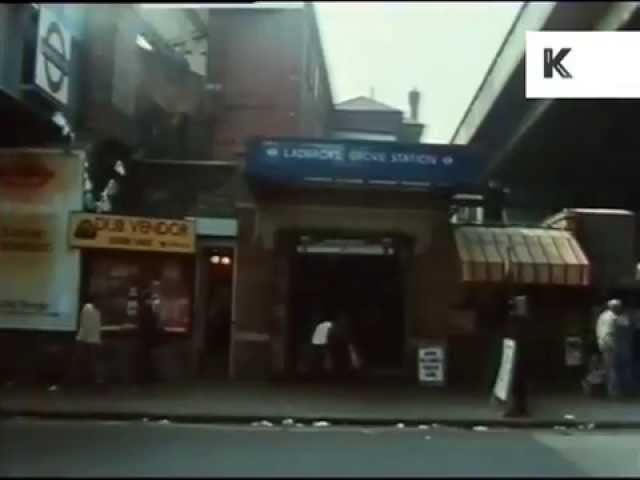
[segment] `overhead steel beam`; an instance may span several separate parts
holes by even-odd
[[[203,10],[185,9],[182,11],[188,21],[192,24],[198,35],[198,39],[208,37],[208,25],[198,13]]]
[[[517,127],[504,147],[492,158],[484,175],[488,178],[495,174],[495,170],[507,160],[516,147],[533,126],[540,122],[549,109],[555,102],[554,99],[532,100],[533,106]],[[601,31],[615,31],[626,27],[632,19],[634,14],[638,12],[638,2],[617,2],[612,3],[608,11],[595,26],[594,30]]]
[[[508,84],[515,70],[521,63],[524,57],[525,47],[525,32],[532,30],[541,30],[554,10],[557,2],[525,2],[515,19],[486,74],[482,82],[471,101],[452,137],[451,143],[460,144],[466,144],[471,142],[498,97]]]

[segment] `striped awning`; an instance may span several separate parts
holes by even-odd
[[[484,283],[489,282],[504,282],[509,274],[513,283],[528,285],[548,285],[589,286],[591,279],[589,261],[572,234],[566,231],[554,229],[505,227],[497,228],[474,226],[455,227],[455,238],[458,252],[462,267],[462,282]]]

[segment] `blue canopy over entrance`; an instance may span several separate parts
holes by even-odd
[[[405,144],[394,142],[272,138],[268,139],[260,138],[250,144],[246,173],[249,177],[258,182],[292,187],[311,186],[374,187],[407,190],[436,190],[441,189],[468,190],[477,187],[485,164],[479,152],[469,146],[442,144]]]

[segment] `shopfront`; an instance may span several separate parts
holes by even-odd
[[[312,323],[317,314],[332,318],[345,313],[357,334],[371,378],[392,377],[414,382],[417,375],[416,351],[424,343],[446,341],[447,313],[456,282],[455,248],[449,223],[449,196],[457,189],[471,186],[481,166],[478,156],[467,147],[434,145],[407,145],[383,142],[332,142],[271,139],[255,144],[246,170],[254,191],[255,203],[238,205],[239,228],[237,260],[238,268],[233,337],[232,373],[235,378],[292,378],[306,371],[305,351]]]
[[[465,383],[489,388],[495,378],[492,368],[499,353],[506,312],[506,299],[517,292],[527,295],[531,301],[531,320],[526,333],[533,346],[531,356],[531,376],[534,384],[541,386],[571,382],[577,387],[584,362],[583,352],[591,327],[591,308],[594,298],[591,265],[580,244],[570,231],[546,228],[488,227],[473,225],[454,225],[453,229],[460,272],[460,281],[451,311],[449,331],[450,359],[449,369],[451,377]]]
[[[146,218],[86,213],[72,213],[70,218],[69,243],[71,247],[82,251],[82,277],[80,294],[81,302],[92,301],[101,311],[107,346],[106,350],[112,352],[112,364],[107,367],[111,375],[129,379],[131,374],[130,355],[137,326],[137,308],[131,306],[140,302],[141,295],[150,288],[152,282],[158,282],[160,299],[159,326],[163,334],[162,346],[157,353],[156,358],[161,375],[168,378],[187,376],[193,322],[194,302],[194,282],[196,239],[194,222],[189,220]]]

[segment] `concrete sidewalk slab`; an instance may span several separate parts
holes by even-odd
[[[325,420],[333,424],[392,425],[404,422],[407,426],[436,424],[465,427],[480,426],[594,428],[640,428],[640,402],[631,400],[616,402],[589,398],[576,394],[534,395],[531,399],[531,417],[526,419],[503,419],[500,407],[491,403],[488,394],[455,392],[408,386],[381,386],[289,385],[252,383],[187,384],[183,385],[162,385],[144,388],[114,387],[100,393],[56,391],[51,392],[44,388],[6,388],[1,390],[0,416],[30,416],[83,419],[115,419],[128,420],[141,419],[189,422],[246,423],[263,420],[279,424],[288,419],[307,423],[318,420]]]

